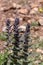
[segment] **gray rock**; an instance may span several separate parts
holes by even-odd
[[[19,30],[21,31],[25,31],[26,30],[26,26],[21,25],[20,27],[19,25]]]

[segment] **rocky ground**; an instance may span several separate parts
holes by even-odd
[[[17,14],[17,18],[18,16],[22,22],[26,21],[25,22],[31,21],[29,22],[35,22],[33,21],[38,22],[36,21],[40,22],[41,25],[43,25],[43,21],[42,23],[43,19],[43,11],[40,11],[39,8],[43,7],[43,0],[29,0],[23,1],[25,0],[20,0],[19,2],[14,0],[8,0],[10,1],[6,0],[1,0],[3,1],[0,0],[0,25],[1,23],[0,28],[0,30],[1,32],[6,21],[7,18],[8,20],[8,18],[13,22]]]

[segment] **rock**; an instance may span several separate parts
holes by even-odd
[[[28,20],[28,23],[31,24],[31,20]]]
[[[28,10],[26,9],[22,9],[24,8],[20,9],[19,8],[18,13],[23,14],[28,14]]]
[[[35,3],[31,3],[31,8],[34,8],[39,6],[39,5]]]
[[[33,8],[30,12],[30,14],[37,14],[38,10],[38,8]]]
[[[26,30],[26,26],[21,25],[20,27],[19,25],[19,30],[21,31],[25,31]]]
[[[0,11],[7,10],[11,8],[12,6],[12,1],[8,0],[10,1],[6,0],[2,0],[4,1],[0,1]]]
[[[36,7],[35,6],[34,11],[38,12],[38,8]]]
[[[11,5],[15,8],[18,6],[16,5],[18,4],[14,3]]]
[[[3,11],[5,9],[2,7],[0,7],[0,11]]]
[[[4,26],[2,30],[2,32],[6,32],[6,26]]]
[[[36,51],[37,52],[43,54],[43,50],[38,48]]]
[[[43,40],[43,36],[41,36],[39,38],[41,42]]]
[[[11,5],[15,8],[16,8],[20,9],[21,7],[21,5],[14,3]]]
[[[10,17],[9,19],[12,21],[14,21],[14,18]]]
[[[42,62],[40,60],[36,60],[34,63],[37,65],[38,64]]]
[[[21,17],[19,17],[20,21],[22,21],[24,19]]]
[[[39,23],[42,27],[43,25],[43,18],[40,18],[39,21]]]
[[[17,5],[17,8],[20,9],[21,7],[21,5]]]
[[[29,53],[33,51],[33,49],[28,49]]]

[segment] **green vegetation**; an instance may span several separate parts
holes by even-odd
[[[5,33],[0,33],[0,40],[5,41],[7,40]]]
[[[8,57],[8,52],[4,52],[6,53],[0,53],[0,65],[3,65],[4,62],[6,62],[6,60]]]
[[[7,41],[6,33],[7,34],[6,32],[2,33],[4,32],[0,33],[0,40],[3,41]],[[12,39],[13,38],[13,34],[11,34]],[[13,39],[13,41],[14,41],[14,40]]]
[[[32,22],[31,25],[32,26],[38,26],[38,22],[34,21],[36,22]]]

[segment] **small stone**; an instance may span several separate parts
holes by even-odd
[[[20,9],[21,7],[21,5],[17,5],[17,8]]]
[[[18,13],[25,14],[29,13],[28,12],[28,10],[26,9],[20,9],[19,8]]]
[[[38,12],[38,8],[33,8],[30,12],[30,14],[36,14]]]
[[[41,42],[43,40],[43,36],[40,36],[39,40],[40,39]]]
[[[28,20],[28,23],[31,24],[31,20]]]
[[[9,19],[12,21],[14,21],[14,18],[10,17]]]
[[[20,21],[24,20],[22,18],[22,17],[19,17]]]
[[[36,52],[41,53],[43,54],[43,50],[38,48],[36,51]]]
[[[38,64],[42,61],[38,60],[33,63]]]
[[[35,3],[31,3],[31,8],[34,8],[39,6],[39,5]]]
[[[39,23],[42,27],[43,25],[43,18],[40,18],[39,21]]]
[[[13,4],[12,3],[13,7],[18,9],[21,8],[21,5],[14,3]]]
[[[26,26],[21,25],[20,27],[19,25],[19,30],[21,31],[25,31],[26,30]]]
[[[18,6],[16,5],[18,4],[14,3],[11,5],[15,8]]]
[[[2,32],[6,32],[6,26],[4,26],[2,30]]]
[[[3,11],[5,9],[2,7],[1,6],[0,11]]]
[[[36,7],[33,9],[36,11],[38,11],[38,8]]]

